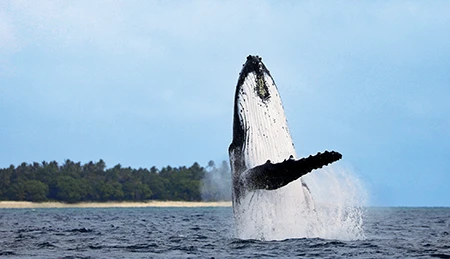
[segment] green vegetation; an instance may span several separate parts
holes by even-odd
[[[147,169],[133,169],[129,167],[124,168],[119,164],[106,170],[105,161],[91,162],[82,165],[67,159],[61,166],[56,161],[29,164],[23,163],[16,167],[12,165],[8,168],[0,169],[0,200],[29,201],[37,202],[48,201],[57,201],[71,203],[86,201],[128,201],[161,200],[199,201],[203,198],[208,201],[231,200],[231,180],[228,164],[224,161],[220,167],[216,168],[214,162],[210,161],[206,169],[195,163],[189,168],[184,166],[176,168],[170,166],[164,167],[160,170],[154,167]]]

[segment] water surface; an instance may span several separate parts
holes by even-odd
[[[14,258],[209,258],[253,258],[257,257],[294,258],[346,258],[350,257],[367,258],[397,258],[412,257],[435,258],[450,258],[450,208],[368,208],[364,214],[364,229],[365,239],[348,241],[313,238],[303,238],[274,241],[244,240],[234,238],[232,209],[228,207],[217,208],[107,208],[95,209],[91,208],[63,209],[0,209],[0,256]]]

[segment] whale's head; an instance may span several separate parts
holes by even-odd
[[[233,140],[229,149],[230,159],[233,176],[237,177],[243,172],[248,169],[262,164],[269,160],[273,162],[279,162],[291,156],[296,157],[296,154],[287,124],[281,100],[277,87],[269,71],[263,63],[261,57],[249,55],[243,67],[239,76],[236,88],[234,106],[233,131]]]

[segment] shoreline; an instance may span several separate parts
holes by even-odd
[[[122,208],[145,207],[232,207],[231,201],[207,202],[174,201],[156,201],[134,202],[85,202],[70,204],[58,202],[42,202],[42,203],[22,201],[0,201],[0,209],[24,209],[29,208],[29,209],[52,208]]]

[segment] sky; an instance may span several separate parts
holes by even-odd
[[[240,70],[248,54],[260,55],[275,80],[282,98],[291,132],[299,157],[326,150],[336,150],[343,154],[343,159],[335,164],[357,175],[369,193],[369,206],[450,206],[450,5],[448,1],[180,1],[40,1],[0,0],[0,168],[32,162],[55,161],[62,163],[67,159],[83,163],[103,159],[109,168],[117,164],[133,167],[191,166],[195,161],[204,166],[211,160],[219,162],[228,159],[228,149],[232,136],[232,115],[234,92]]]

